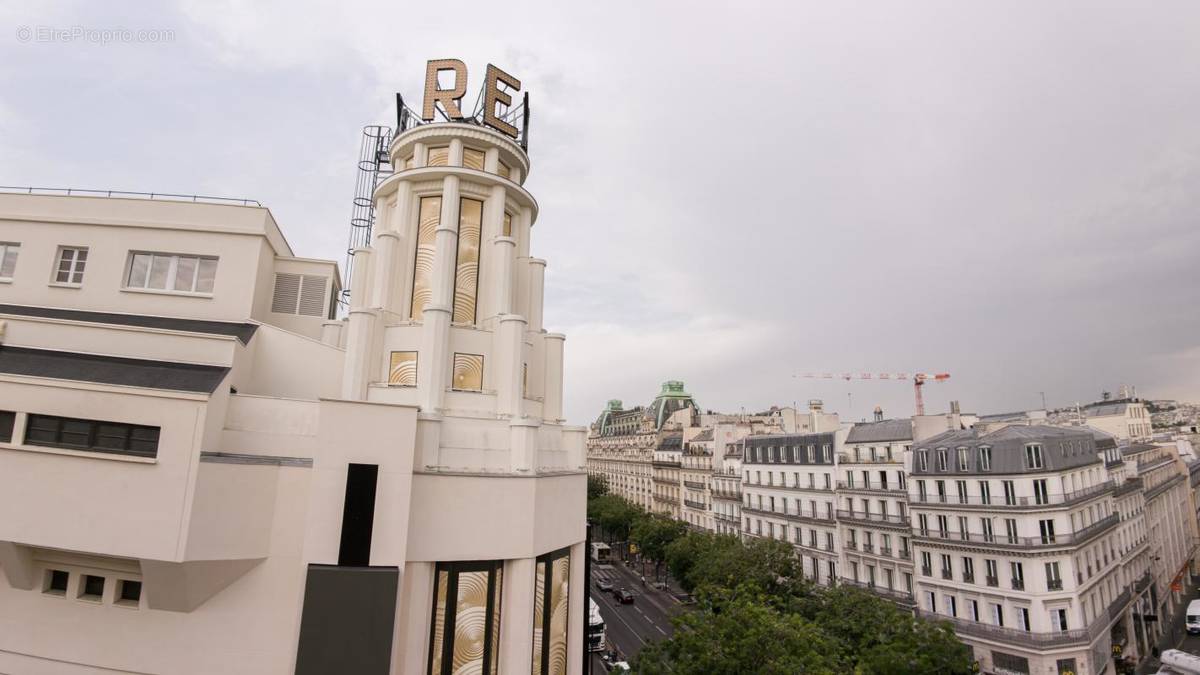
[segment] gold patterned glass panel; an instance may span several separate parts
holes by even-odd
[[[409,169],[413,168],[414,164],[414,156],[409,154],[403,161],[402,165],[404,169]]]
[[[547,561],[538,561],[536,565],[535,588],[535,611],[533,627],[533,655],[531,675],[543,675],[542,661],[543,657],[543,633],[545,610],[545,589],[546,573],[548,565]]]
[[[492,589],[492,602],[490,644],[488,651],[490,658],[488,672],[492,675],[498,675],[499,647],[499,641],[501,610],[501,597],[503,570],[502,566],[495,569],[495,582]]]
[[[569,581],[570,555],[565,555],[552,561],[551,566],[551,580],[549,604],[550,614],[548,673],[552,675],[565,675],[567,671],[567,654],[569,602]]]
[[[485,152],[471,148],[464,148],[463,162],[462,167],[480,170],[484,170]]]
[[[479,260],[483,203],[477,199],[460,199],[460,219],[458,235],[453,321],[457,323],[475,323],[476,317]]]
[[[565,675],[567,671],[570,557],[568,548],[539,557],[536,564],[534,633],[533,641],[532,675]]]
[[[498,175],[499,175],[505,178],[510,178],[511,174],[511,168],[503,162],[498,162]]]
[[[508,237],[512,237],[512,215],[505,212],[503,220],[503,236]]]
[[[426,166],[447,166],[449,157],[449,146],[441,146],[443,147],[429,148]]]
[[[495,675],[498,671],[498,658],[500,618],[500,601],[502,590],[502,561],[476,563],[444,563],[438,564],[430,646],[429,673],[435,675]]]
[[[442,658],[445,635],[445,626],[447,614],[446,600],[449,581],[449,571],[442,570],[437,573],[435,600],[431,649],[430,655],[431,661],[431,672],[436,674],[442,672]]]
[[[488,585],[489,571],[459,572],[456,604],[452,655],[452,673],[477,673],[482,671],[484,656],[484,648],[488,621],[487,610],[489,592]]]
[[[416,387],[417,383],[417,369],[418,355],[416,351],[392,351],[390,355],[389,373],[388,384],[394,386]]]
[[[432,276],[436,239],[436,230],[440,221],[441,203],[441,196],[421,197],[419,212],[410,318],[420,321],[423,317],[423,312],[432,295]]]
[[[453,381],[452,388],[456,390],[471,391],[481,391],[483,387],[483,373],[484,359],[482,355],[455,353],[453,363]]]

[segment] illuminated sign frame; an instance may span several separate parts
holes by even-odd
[[[461,104],[467,90],[467,65],[459,59],[435,59],[427,62],[421,119],[425,122],[434,122],[439,112],[446,121],[460,122],[473,120],[515,139],[522,139],[522,146],[527,146],[529,107],[527,91],[523,95],[521,104],[517,109],[512,108],[513,94],[521,89],[520,80],[492,64],[487,65],[484,88],[481,93],[482,105],[477,105],[475,112],[469,116],[463,113]],[[450,87],[442,88],[438,76],[448,72],[454,73],[454,82]],[[519,110],[522,118],[522,126],[519,130],[512,122]],[[497,112],[502,105],[503,111]]]

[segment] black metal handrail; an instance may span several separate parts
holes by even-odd
[[[261,203],[257,200],[249,199],[153,192],[142,192],[111,190],[101,190],[70,188],[57,188],[10,186],[0,186],[0,193],[61,196],[85,196],[115,198],[135,198],[151,200],[181,201],[199,203],[230,204],[262,207]]]

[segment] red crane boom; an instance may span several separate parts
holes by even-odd
[[[805,373],[799,377],[814,379],[874,380],[903,381],[910,380],[910,374],[906,372],[893,372],[875,373],[867,372],[834,374],[835,373]],[[925,415],[925,410],[922,389],[926,382],[943,382],[951,377],[949,373],[932,373],[918,372],[911,374],[911,379],[914,389],[915,408],[918,415]]]

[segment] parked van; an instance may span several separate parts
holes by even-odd
[[[1187,607],[1185,621],[1186,629],[1189,634],[1200,634],[1200,599],[1191,601]]]

